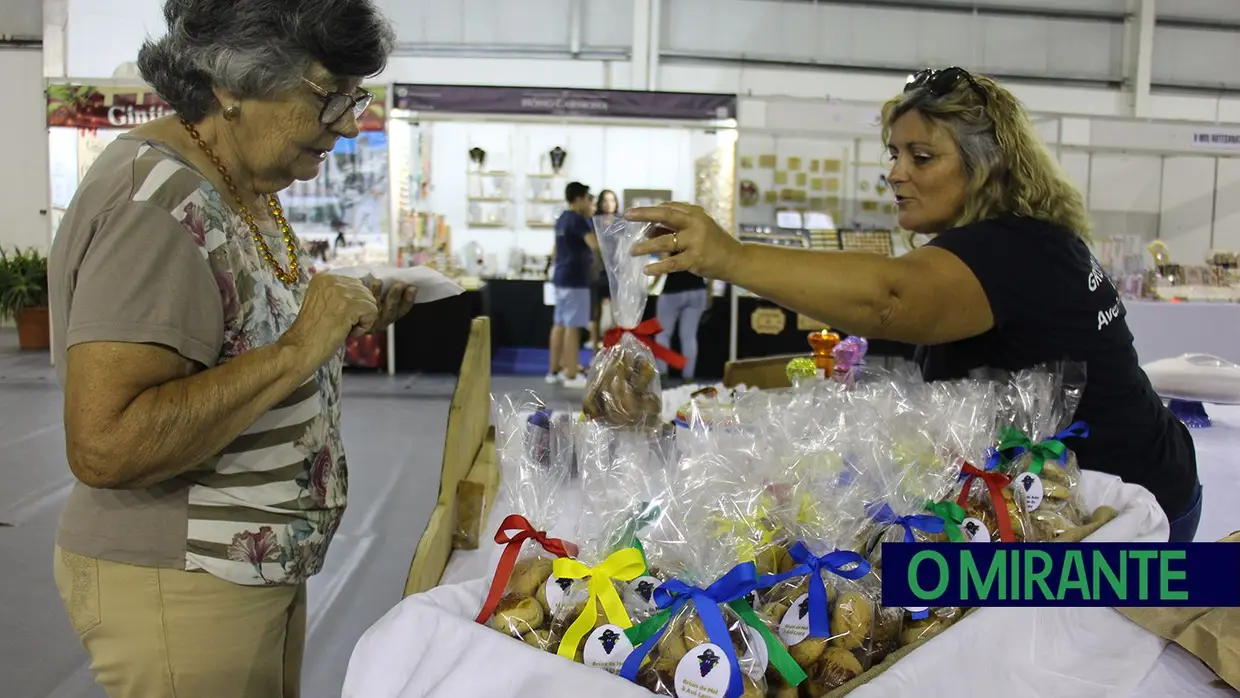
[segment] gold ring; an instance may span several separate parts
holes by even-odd
[[[673,245],[675,253],[680,251],[678,241],[678,232],[673,232]]]

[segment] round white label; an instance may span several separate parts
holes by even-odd
[[[571,587],[574,580],[558,578],[550,576],[545,584],[545,594],[549,611],[553,614],[562,606]]]
[[[743,632],[747,641],[747,646],[743,655],[739,659],[742,671],[757,683],[765,676],[769,663],[769,651],[763,636],[756,628],[744,625]]]
[[[960,526],[960,528],[966,540],[973,543],[991,543],[991,534],[983,522],[976,518],[970,517],[963,520]]]
[[[795,645],[809,637],[809,596],[807,592],[799,596],[786,613],[780,622],[778,634],[783,641],[790,646]]]
[[[704,643],[693,648],[682,658],[676,669],[674,685],[675,695],[679,698],[720,698],[726,694],[731,676],[731,668],[723,649],[712,643]]]
[[[1013,480],[1011,486],[1016,493],[1023,497],[1026,512],[1033,512],[1039,507],[1044,498],[1044,486],[1040,477],[1032,472],[1024,472]]]
[[[646,604],[653,604],[653,596],[654,590],[662,584],[660,580],[651,576],[641,576],[629,582],[629,588],[633,596],[640,600]]]
[[[623,629],[615,625],[608,624],[596,628],[588,637],[583,648],[583,661],[585,665],[605,670],[618,675],[624,662],[634,650]]]

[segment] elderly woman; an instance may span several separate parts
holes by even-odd
[[[295,181],[313,179],[338,140],[358,135],[358,118],[372,99],[361,80],[382,70],[393,44],[393,32],[370,0],[304,0],[292,4],[256,0],[170,0],[164,5],[169,34],[142,47],[138,63],[144,77],[178,114],[135,128],[111,144],[87,174],[54,240],[50,268],[55,361],[64,390],[67,460],[76,480],[59,524],[54,574],[71,622],[90,655],[97,680],[113,698],[296,696],[305,631],[306,580],[319,571],[345,508],[348,479],[340,429],[342,346],[349,336],[383,327],[412,307],[414,288],[399,285],[386,290],[337,276],[307,276],[308,261],[277,194]]]
[[[648,266],[650,275],[687,270],[704,277],[722,279],[849,333],[916,344],[920,370],[927,381],[962,377],[981,367],[1016,370],[1063,359],[1086,362],[1088,382],[1075,416],[1090,425],[1089,438],[1069,440],[1083,467],[1110,473],[1151,490],[1170,520],[1172,541],[1192,540],[1200,516],[1201,495],[1192,440],[1186,428],[1166,409],[1141,370],[1119,296],[1088,248],[1090,222],[1082,197],[1044,149],[1017,99],[991,80],[956,68],[914,74],[902,92],[882,109],[882,134],[891,163],[889,179],[899,210],[899,225],[906,230],[935,236],[928,245],[894,259],[862,253],[821,252],[739,243],[699,208],[676,203],[629,211],[630,220],[658,222],[664,234],[634,246],[634,255],[672,253],[671,257]]]

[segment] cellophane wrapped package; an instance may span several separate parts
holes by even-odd
[[[591,361],[582,408],[587,418],[612,426],[633,427],[651,427],[662,421],[662,394],[659,373],[651,348],[638,337],[653,340],[641,327],[646,306],[649,279],[643,270],[647,260],[631,256],[632,246],[646,237],[652,224],[635,223],[616,217],[608,225],[596,218],[596,232],[610,284],[612,313],[616,326],[605,339],[605,348]]]
[[[551,411],[532,391],[519,394],[499,396],[493,400],[493,417],[496,430],[496,446],[501,467],[505,499],[514,510],[503,522],[495,537],[495,543],[506,546],[485,599],[476,620],[537,647],[548,649],[552,611],[547,592],[555,559],[576,554],[575,545],[547,535],[547,531],[558,522],[563,505],[562,496],[571,466],[572,448],[563,449],[553,458],[548,423]]]
[[[888,423],[889,429],[876,440],[878,459],[889,467],[879,469],[887,474],[890,485],[880,504],[872,505],[869,512],[873,519],[887,524],[869,558],[881,570],[882,544],[889,542],[963,542],[967,540],[968,513],[950,497],[957,485],[963,464],[985,457],[994,428],[997,403],[992,382],[961,380],[939,382],[925,386],[916,405],[911,404],[903,416]],[[930,637],[946,628],[961,616],[961,609],[952,607],[904,609],[897,645],[901,646]],[[894,445],[922,442],[923,447],[896,449]],[[884,448],[891,448],[890,455],[882,453]]]
[[[560,656],[616,673],[620,669],[615,654],[624,652],[624,631],[654,612],[643,593],[658,582],[648,569],[640,538],[647,529],[659,526],[669,503],[666,489],[674,450],[671,432],[661,428],[648,429],[618,428],[587,420],[577,425],[577,453],[582,501],[577,531],[574,537],[580,550],[575,558],[557,560],[553,566],[550,605],[552,609],[549,638]]]
[[[621,674],[661,696],[716,696],[756,698],[767,694],[766,673],[773,663],[792,673],[790,680],[799,684],[798,671],[766,619],[757,616],[747,600],[757,584],[758,574],[752,561],[740,562],[741,558],[755,558],[755,549],[765,545],[760,526],[753,525],[760,488],[752,476],[756,456],[754,434],[731,420],[716,419],[680,430],[677,437],[680,458],[672,490],[674,501],[668,518],[673,524],[661,530],[662,537],[651,544],[664,551],[658,559],[673,576],[654,592],[659,613],[630,631],[630,638],[637,649],[626,661]]]
[[[784,524],[794,542],[787,551],[791,568],[762,578],[761,613],[775,621],[780,638],[788,645],[791,656],[808,676],[800,687],[803,695],[823,696],[865,671],[870,665],[879,583],[863,556],[851,549],[863,520],[867,477],[862,471],[857,435],[868,414],[854,410],[847,391],[819,391],[813,413],[790,442],[794,457],[779,459],[793,468],[792,506],[783,508]],[[789,688],[772,681],[778,689]]]
[[[1010,471],[993,446],[986,453],[962,464],[956,503],[965,510],[962,528],[967,542],[978,543],[1002,542],[1007,543],[1029,542],[1036,539],[1031,522],[1021,499],[1016,496]],[[1019,421],[1024,410],[1020,403],[1023,392],[1016,385],[1011,374],[997,373],[992,376],[998,401],[996,427]],[[998,434],[991,435],[993,445]]]
[[[1075,455],[1064,442],[1068,438],[1087,438],[1089,428],[1082,422],[1071,422],[1084,387],[1084,366],[1065,362],[1017,373],[1012,379],[1011,386],[1017,407],[1013,423],[1000,429],[996,450],[1002,467],[1011,474],[1014,499],[1023,504],[1033,529],[1028,540],[1051,541],[1069,530],[1086,523],[1089,518],[1079,491],[1080,471]]]

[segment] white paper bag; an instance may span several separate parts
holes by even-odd
[[[458,295],[465,291],[462,287],[438,271],[422,266],[402,268],[398,267],[371,265],[361,265],[331,269],[326,272],[363,280],[370,277],[380,280],[383,285],[383,293],[387,292],[393,282],[414,285],[417,289],[415,304],[429,303]]]

